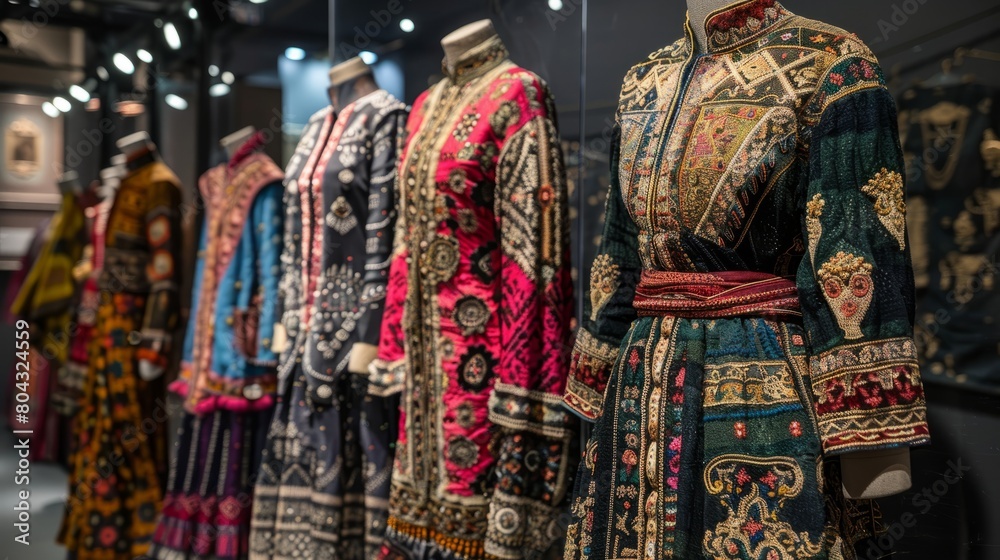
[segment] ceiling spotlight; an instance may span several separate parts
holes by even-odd
[[[551,10],[556,11],[561,11],[563,8],[563,4],[562,0],[548,0],[548,6]]]
[[[110,75],[106,68],[102,66],[98,66],[96,69],[96,73],[101,80],[106,81],[110,79]]]
[[[360,51],[359,56],[366,64],[370,65],[375,64],[378,60],[378,56],[374,53],[370,51]]]
[[[137,50],[137,57],[142,61],[146,63],[152,63],[153,59],[152,54],[148,51],[141,48]]]
[[[291,60],[299,61],[304,59],[306,55],[305,50],[299,47],[288,47],[285,51],[285,57]]]
[[[224,83],[218,83],[213,85],[209,88],[209,92],[210,96],[215,97],[221,97],[227,95],[231,89],[229,85]]]
[[[165,96],[165,101],[167,105],[177,110],[185,110],[188,106],[188,102],[183,98],[175,94],[171,93]]]
[[[226,84],[233,84],[235,80],[235,75],[231,72],[227,71],[222,73],[221,80]]]
[[[179,50],[181,47],[181,40],[178,32],[174,24],[170,22],[164,23],[163,31],[165,39],[170,48],[174,50]]]
[[[126,74],[132,74],[135,69],[134,65],[128,57],[121,53],[116,53],[113,57],[113,62],[116,67],[121,71]]]
[[[412,32],[415,28],[414,22],[411,19],[405,18],[399,21],[399,25],[400,29],[404,32],[408,33]]]
[[[268,1],[266,0],[249,0],[251,3],[256,4],[262,4]]]
[[[85,103],[89,101],[91,97],[90,93],[82,87],[74,84],[69,87],[69,91],[70,95],[79,101]]]
[[[43,112],[48,116],[52,118],[58,117],[61,113],[51,102],[45,101],[41,107]]]
[[[57,96],[51,101],[55,108],[62,112],[68,112],[72,109],[72,105],[68,100],[63,97]]]
[[[195,7],[191,7],[188,11],[188,17],[193,20],[196,20],[198,17],[198,11]]]
[[[219,75],[220,70],[218,66],[213,64],[208,67],[208,73],[211,77],[215,77]]]

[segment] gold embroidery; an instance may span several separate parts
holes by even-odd
[[[596,320],[598,315],[611,299],[620,282],[620,274],[619,267],[612,259],[610,255],[602,254],[595,257],[591,272],[591,289],[590,294],[591,306],[591,320]]]
[[[783,361],[765,361],[753,363],[733,363],[709,366],[705,371],[703,401],[705,408],[728,405],[752,406],[757,405],[773,405],[781,403],[799,403],[799,398],[787,362]]]
[[[786,501],[799,495],[804,487],[805,478],[799,465],[790,457],[757,457],[739,454],[727,454],[714,458],[704,469],[704,486],[712,496],[717,496],[728,511],[728,517],[704,535],[703,550],[713,558],[766,558],[776,560],[792,560],[814,556],[822,552],[822,542],[811,542],[808,532],[796,533],[790,523],[779,519],[779,513]]]
[[[807,202],[807,217],[806,217],[809,252],[813,263],[815,260],[815,256],[816,252],[822,232],[822,225],[820,219],[822,215],[825,202],[820,193],[816,193],[811,200]]]
[[[915,119],[920,125],[924,146],[933,146],[938,156],[942,150],[948,154],[944,167],[940,169],[933,165],[928,165],[925,170],[927,183],[930,188],[937,190],[943,189],[952,178],[959,162],[962,139],[965,137],[971,113],[969,108],[959,106],[950,102],[943,101],[926,110],[920,112]]]
[[[874,198],[874,207],[879,219],[885,228],[892,234],[899,244],[901,250],[905,249],[905,220],[906,208],[903,190],[903,179],[900,173],[893,171],[889,171],[884,167],[861,188],[864,193]]]
[[[953,299],[957,305],[964,305],[970,302],[979,290],[992,290],[994,285],[994,269],[984,254],[963,254],[952,250],[939,264],[941,275],[940,284],[941,290],[952,290]]]
[[[850,340],[862,338],[861,324],[873,298],[873,288],[871,274],[873,267],[861,257],[841,251],[824,263],[817,272],[824,297],[837,319],[840,326],[845,332],[845,338]]]

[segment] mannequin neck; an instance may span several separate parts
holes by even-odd
[[[450,73],[454,71],[465,54],[473,48],[498,35],[489,19],[475,22],[462,27],[445,36],[441,42],[445,55],[445,65]]]
[[[741,3],[740,1],[728,0],[687,0],[689,22],[693,32],[695,41],[694,47],[696,52],[703,53],[708,51],[708,41],[706,27],[706,21],[710,14],[718,10]]]
[[[339,112],[340,110],[361,98],[377,90],[378,86],[370,74],[366,74],[346,81],[336,85],[331,85],[331,103],[335,111]]]

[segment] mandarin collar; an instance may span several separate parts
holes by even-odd
[[[705,29],[708,44],[706,48],[708,53],[730,50],[759,38],[771,30],[776,24],[793,15],[775,0],[742,0],[710,13],[703,24]],[[688,18],[687,27],[689,39],[693,40],[690,28],[692,24]]]
[[[499,36],[495,35],[461,54],[453,70],[448,68],[446,59],[442,61],[442,72],[457,85],[466,83],[486,73],[496,67],[508,58],[509,54],[505,46]]]
[[[258,130],[245,141],[234,153],[227,165],[227,170],[232,170],[248,159],[252,155],[257,152],[259,148],[263,146],[264,142],[264,136],[262,131]]]

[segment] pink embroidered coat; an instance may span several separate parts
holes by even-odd
[[[399,167],[400,208],[378,359],[373,365],[372,390],[387,394],[401,393],[400,433],[396,448],[384,558],[399,558],[421,549],[436,558],[522,558],[525,550],[543,549],[558,535],[557,509],[566,492],[572,419],[560,402],[568,369],[567,348],[572,310],[566,183],[552,100],[546,85],[535,75],[511,63],[498,37],[473,48],[447,77],[417,99],[407,125],[407,143]]]

